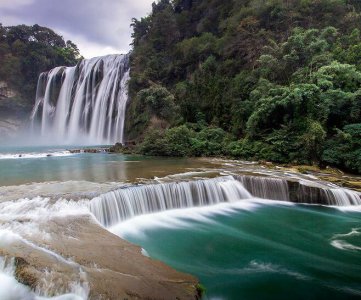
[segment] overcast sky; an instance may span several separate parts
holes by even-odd
[[[59,34],[63,36],[65,40],[72,40],[79,48],[82,55],[87,58],[109,54],[129,52],[131,39],[131,31],[130,24],[133,17],[139,18],[148,14],[151,10],[151,3],[155,0],[0,0],[0,22],[5,26],[23,24],[30,25],[37,24],[44,26],[49,27]]]

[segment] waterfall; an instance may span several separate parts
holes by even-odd
[[[153,213],[173,209],[213,205],[217,203],[238,201],[244,199],[261,198],[265,199],[289,201],[300,203],[305,203],[343,206],[348,205],[361,205],[360,193],[354,191],[341,188],[327,188],[308,186],[296,181],[290,181],[283,179],[254,176],[224,176],[219,178],[156,184],[130,186],[118,189],[101,195],[95,198],[90,201],[90,210],[101,224],[107,227],[111,226],[138,215]]]
[[[266,199],[277,200],[289,201],[289,192],[287,180],[283,179],[276,178],[264,177],[251,176],[239,175],[234,177],[241,182],[244,186],[253,196]]]
[[[277,178],[257,176],[241,175],[239,176],[235,176],[253,196],[260,198],[266,199],[288,201],[299,203],[317,204],[341,206],[361,205],[360,193],[352,190],[338,187],[331,188],[319,182],[316,184],[312,182],[295,181]]]
[[[90,209],[100,223],[107,227],[113,225],[130,218],[139,215],[173,209],[211,205],[224,202],[228,202],[252,198],[251,194],[245,189],[241,183],[233,179],[232,176],[212,179],[183,182],[144,185],[127,187],[112,191],[93,199],[90,204]]]
[[[31,118],[33,130],[41,135],[45,140],[57,143],[78,144],[82,143],[91,144],[113,144],[117,142],[123,142],[123,132],[126,106],[128,98],[129,60],[129,55],[110,55],[81,61],[76,67],[58,67],[40,75],[37,88],[36,99]]]
[[[331,205],[343,206],[354,205],[361,205],[360,196],[360,194],[354,191],[342,188],[332,188],[330,189],[324,189],[323,191],[325,195],[325,196],[328,200],[326,201]]]

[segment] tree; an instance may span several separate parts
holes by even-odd
[[[174,102],[174,96],[165,88],[161,86],[153,86],[148,89],[144,89],[139,92],[137,96],[140,102],[144,103],[146,107],[150,110],[151,114],[158,116],[158,117],[166,120],[171,121],[175,118],[177,112],[177,108]]]
[[[361,126],[360,122],[355,124],[350,124],[345,126],[342,131],[338,130],[336,135],[326,143],[324,152],[322,157],[323,161],[329,164],[337,166],[353,172],[361,173]]]
[[[32,26],[23,25],[4,27],[0,24],[0,80],[7,82],[8,85],[18,91],[21,97],[28,100],[28,106],[32,105],[38,78],[41,72],[48,71],[56,66],[63,65],[67,66],[74,65],[82,58],[76,45],[70,41],[65,42],[63,38],[50,29],[36,24]]]
[[[131,57],[131,75],[130,94],[133,100],[129,109],[128,134],[134,138],[143,139],[139,124],[154,125],[154,116],[161,116],[164,110],[155,90],[149,90],[155,87],[162,87],[173,96],[172,100],[180,109],[180,117],[164,126],[164,144],[167,132],[184,124],[192,131],[191,144],[193,155],[216,155],[227,154],[248,159],[265,159],[279,162],[320,163],[325,144],[348,124],[359,123],[361,116],[361,84],[360,80],[361,62],[361,8],[357,1],[333,0],[259,0],[244,1],[222,0],[162,0],[153,4],[153,9],[150,15],[140,20],[133,20],[133,51]],[[220,140],[221,131],[227,138]],[[136,97],[139,91],[143,91],[142,97]],[[167,98],[165,92],[160,98]]]

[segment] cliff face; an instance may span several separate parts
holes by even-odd
[[[10,88],[6,81],[0,81],[0,139],[4,139],[15,136],[20,129],[26,125],[29,120],[30,113],[32,108],[30,103],[32,103],[31,99],[24,99],[17,90]],[[31,98],[31,96],[28,97]]]
[[[9,87],[7,83],[3,81],[0,81],[0,99],[2,98],[6,99],[7,98],[14,98],[17,94],[17,92]]]

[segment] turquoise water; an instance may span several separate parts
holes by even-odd
[[[137,218],[112,229],[112,231],[132,242],[142,246],[151,257],[162,261],[181,271],[190,273],[198,277],[207,290],[205,299],[361,299],[361,212],[341,211],[334,208],[300,205],[268,204],[242,201],[237,204],[219,206],[211,208],[182,210]]]

